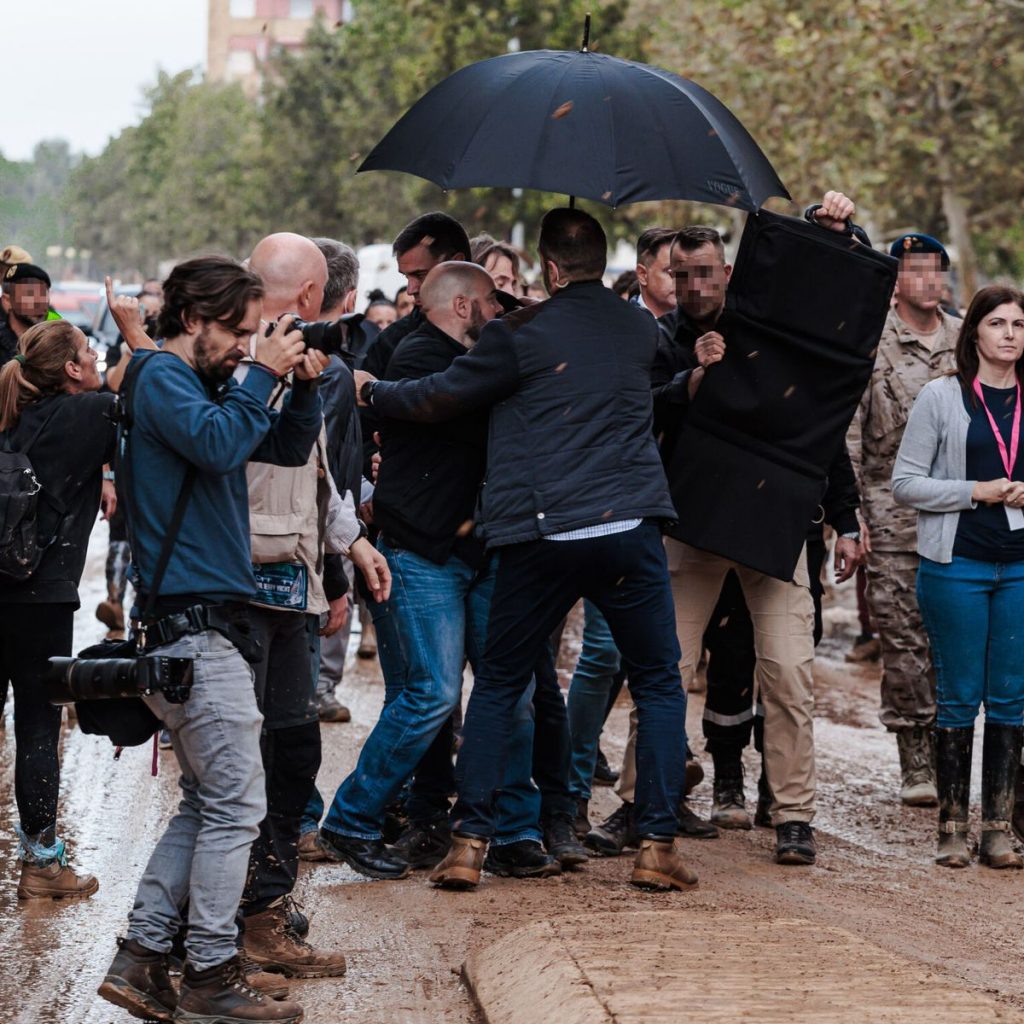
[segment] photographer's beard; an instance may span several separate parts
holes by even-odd
[[[224,340],[219,343],[214,335],[212,325],[206,324],[200,330],[193,343],[193,358],[195,366],[201,376],[214,383],[220,384],[231,378],[240,362],[246,353],[232,336],[229,344],[226,348]]]

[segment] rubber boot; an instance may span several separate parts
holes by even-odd
[[[896,735],[901,767],[901,787],[900,796],[903,804],[909,806],[935,806],[938,801],[935,778],[933,748],[930,727],[918,725],[912,728],[898,730]]]
[[[935,728],[939,817],[936,863],[949,868],[962,868],[970,865],[970,850],[968,842],[968,822],[969,790],[974,730],[973,726],[966,728]]]
[[[983,743],[982,782],[982,830],[979,857],[979,862],[995,869],[1021,869],[1024,865],[1024,859],[1014,848],[1010,839],[1012,809],[1014,805],[1015,781],[1020,758],[1023,727],[986,722]]]

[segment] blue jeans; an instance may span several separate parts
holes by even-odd
[[[621,660],[619,652],[605,618],[594,604],[588,600],[584,602],[584,625],[581,651],[568,692],[567,711],[572,743],[572,755],[569,788],[574,797],[590,800],[599,741],[606,717],[609,698]]]
[[[624,533],[573,541],[540,540],[502,547],[486,647],[467,710],[457,767],[458,799],[450,817],[453,831],[487,838],[494,834],[494,798],[500,787],[509,745],[509,717],[529,684],[532,670],[552,631],[580,597],[589,598],[605,616],[629,674],[631,692],[638,710],[636,828],[641,837],[674,838],[678,827],[677,810],[684,782],[686,697],[681,684],[674,606],[664,549],[657,524],[646,522]]]
[[[378,721],[363,747],[356,767],[338,789],[323,826],[330,833],[371,840],[380,838],[381,817],[422,759],[460,700],[464,662],[468,658],[475,671],[483,646],[495,580],[494,562],[478,572],[454,556],[441,566],[405,550],[394,549],[381,542],[380,547],[392,570],[392,590],[386,613],[375,614],[375,625],[389,618],[390,630],[382,637],[378,624],[378,646],[387,682],[386,701]],[[499,841],[507,844],[523,839],[539,839],[540,794],[531,781],[533,734],[531,692],[526,687],[511,712],[513,755],[501,787]]]
[[[994,563],[955,556],[949,565],[922,558],[917,577],[918,602],[930,639],[936,676],[937,726],[945,728],[972,728],[982,702],[989,722],[1019,727],[1024,719],[1024,562]]]

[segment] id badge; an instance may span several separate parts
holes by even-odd
[[[306,569],[302,564],[279,562],[273,563],[253,564],[253,570],[256,578],[258,590],[257,603],[275,608],[296,611],[305,611],[307,604],[308,581]]]
[[[1009,529],[1013,531],[1024,529],[1024,509],[1004,505],[1004,507]]]

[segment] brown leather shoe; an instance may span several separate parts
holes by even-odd
[[[644,838],[640,840],[640,845],[630,882],[637,887],[655,890],[667,890],[674,889],[685,891],[697,888],[698,880],[696,873],[689,868],[679,853],[675,841],[662,841]]]
[[[488,841],[482,837],[466,836],[453,833],[451,837],[451,846],[447,854],[429,876],[429,880],[437,886],[452,889],[469,889],[479,884],[481,872],[487,853]]]
[[[266,997],[276,1000],[286,1000],[289,994],[289,988],[284,979],[283,975],[265,971],[260,964],[247,955],[243,946],[239,951],[240,963],[245,982],[251,987]]]
[[[273,1000],[262,994],[246,982],[240,958],[236,956],[225,962],[207,970],[198,971],[186,963],[182,978],[180,997],[173,1020],[193,1024],[206,1024],[213,1021],[230,1021],[234,1024],[247,1024],[251,1022],[272,1022],[276,1024],[299,1024],[303,1018],[303,1008],[295,1002]]]
[[[109,630],[123,632],[125,628],[124,610],[122,605],[108,598],[100,603],[95,610],[96,618],[102,623],[107,626]]]
[[[313,831],[300,834],[297,846],[298,855],[300,860],[308,862],[330,862],[337,863],[337,858],[325,848],[320,841],[318,832]]]
[[[171,1022],[178,997],[168,975],[165,955],[147,948],[133,940],[117,938],[118,950],[97,992],[105,1000],[128,1011],[131,1015],[144,1020]]]
[[[69,899],[90,897],[99,889],[99,882],[94,876],[87,874],[78,875],[69,867],[56,860],[44,866],[23,862],[20,879],[17,889],[17,897],[22,900],[41,899]]]
[[[297,934],[289,923],[287,907],[273,906],[266,910],[245,918],[245,929],[243,939],[245,954],[266,970],[298,978],[334,977],[343,975],[346,970],[345,956],[335,952],[319,952]]]

